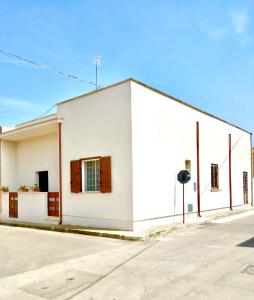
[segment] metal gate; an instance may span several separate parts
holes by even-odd
[[[243,190],[244,196],[243,194],[244,198],[244,204],[248,204],[248,172],[243,172]]]
[[[18,218],[18,193],[16,192],[9,192],[9,217],[12,218]]]
[[[48,216],[52,216],[57,217],[59,216],[59,192],[48,192]]]

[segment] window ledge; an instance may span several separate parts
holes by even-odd
[[[212,189],[209,191],[214,192],[220,192],[222,190],[220,189]]]

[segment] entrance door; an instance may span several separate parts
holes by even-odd
[[[40,171],[42,172],[38,172],[39,180],[39,187],[41,192],[48,192],[48,171]]]
[[[243,186],[244,200],[244,204],[248,204],[248,172],[243,172]]]
[[[16,192],[10,192],[9,195],[9,218],[18,218],[18,193]]]

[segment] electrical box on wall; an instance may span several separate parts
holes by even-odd
[[[188,204],[188,213],[192,213],[193,211],[193,204]]]

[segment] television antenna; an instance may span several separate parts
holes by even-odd
[[[95,64],[96,70],[95,69],[96,73],[96,79],[95,81],[96,89],[99,87],[98,82],[98,66],[102,65],[101,64],[101,57],[100,55],[96,55],[93,61],[93,64]]]

